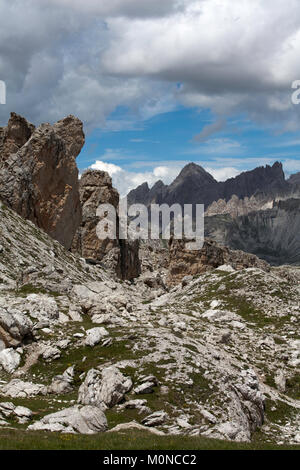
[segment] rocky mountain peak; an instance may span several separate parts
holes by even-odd
[[[192,162],[188,164],[181,170],[181,171],[175,181],[178,179],[183,179],[187,178],[194,177],[205,180],[206,179],[212,182],[216,182],[215,181],[211,174],[206,171],[203,167]]]
[[[150,191],[146,182],[145,183],[129,193],[128,198],[130,203],[136,202],[148,205],[153,202],[172,204],[177,203],[182,204],[203,204],[207,207],[215,201],[222,199],[228,201],[234,194],[239,198],[251,197],[258,191],[280,191],[284,190],[289,186],[285,179],[281,162],[276,162],[271,166],[259,167],[252,170],[243,172],[237,176],[229,179],[223,182],[217,182],[210,173],[200,166],[194,163],[189,163],[184,167],[176,178],[169,186],[161,184],[155,185]]]

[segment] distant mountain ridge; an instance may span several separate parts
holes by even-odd
[[[190,163],[184,167],[176,178],[170,185],[166,185],[160,180],[150,189],[147,183],[144,183],[128,193],[128,204],[141,203],[147,205],[154,203],[160,204],[165,203],[171,205],[175,203],[184,204],[204,204],[206,208],[213,202],[223,198],[227,202],[234,194],[239,198],[251,197],[258,191],[288,191],[290,184],[286,181],[281,162],[275,162],[272,166],[258,167],[252,170],[243,172],[234,178],[231,178],[223,182],[216,181],[210,173],[200,166],[194,163]]]
[[[188,164],[168,187],[161,180],[151,188],[145,183],[129,193],[128,197],[129,203],[142,203],[148,206],[152,203],[163,204],[198,204],[203,203],[205,207],[205,237],[213,240],[232,249],[242,250],[256,255],[272,264],[300,264],[300,172],[286,180],[284,174],[281,162],[276,162],[272,166],[260,167],[242,173],[235,178],[231,178],[224,182],[218,182],[207,172],[201,167],[193,163]]]

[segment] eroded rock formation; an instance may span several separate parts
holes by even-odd
[[[137,241],[119,240],[118,215],[116,222],[116,239],[100,239],[97,234],[97,226],[101,219],[97,214],[97,210],[100,204],[111,204],[118,212],[119,198],[119,193],[112,185],[111,177],[105,172],[92,170],[88,170],[81,176],[79,190],[82,209],[82,223],[74,237],[73,246],[73,251],[80,253],[81,256],[90,261],[95,263],[100,262],[121,278],[126,279],[132,279],[140,275],[139,245]]]
[[[231,265],[234,269],[239,270],[244,268],[255,267],[268,271],[269,267],[267,263],[258,258],[254,255],[237,250],[235,251],[223,246],[217,245],[217,243],[211,240],[205,240],[201,250],[187,250],[185,240],[176,240],[171,237],[169,244],[170,257],[169,268],[169,276],[168,280],[170,284],[178,284],[185,276],[192,275],[197,275],[216,268],[223,265]]]
[[[73,116],[69,116],[52,125],[44,123],[37,128],[13,112],[6,128],[0,128],[0,199],[25,219],[29,219],[68,249],[70,248],[74,235],[81,221],[81,211],[78,187],[78,172],[75,160],[84,144],[84,136],[82,122]]]

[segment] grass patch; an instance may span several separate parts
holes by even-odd
[[[258,442],[248,443],[229,442],[199,437],[175,436],[156,436],[147,432],[143,432],[134,430],[129,430],[123,433],[103,433],[91,436],[50,433],[44,432],[27,432],[19,430],[2,429],[0,432],[0,450],[6,450],[10,449],[19,450],[125,450],[221,450],[270,450],[274,449],[283,450],[300,450],[300,445],[285,445],[279,446],[275,444]]]
[[[35,287],[31,284],[25,284],[17,290],[17,292],[19,296],[23,296],[25,297],[30,294],[43,294],[50,295],[54,297],[58,297],[62,294],[57,293],[59,292],[52,291],[48,291],[42,288]]]

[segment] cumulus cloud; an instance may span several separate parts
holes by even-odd
[[[230,167],[219,168],[215,168],[205,167],[205,170],[211,174],[217,181],[224,181],[228,179],[236,176],[242,172],[236,168]]]
[[[300,75],[300,64],[297,60],[300,44],[300,3],[294,0],[283,1],[279,0],[262,2],[258,0],[236,2],[212,0],[201,2],[192,0],[187,2],[185,10],[164,18],[129,21],[123,18],[114,18],[109,21],[111,36],[109,46],[103,55],[103,64],[107,70],[116,75],[153,77],[183,83],[178,90],[177,98],[187,105],[213,109],[218,114],[245,111],[256,119],[291,120],[298,120],[299,108],[291,104],[291,82]]]
[[[89,167],[95,170],[107,171],[112,178],[113,185],[117,188],[121,196],[122,197],[128,194],[128,192],[143,183],[147,181],[150,187],[160,179],[166,184],[170,184],[177,175],[180,169],[160,166],[156,167],[151,171],[140,172],[128,171],[117,165],[106,162],[97,159],[96,162]]]
[[[291,83],[300,77],[299,49],[300,45],[300,3],[296,0],[245,0],[237,2],[230,0],[112,0],[108,1],[88,0],[0,0],[1,27],[0,32],[0,79],[7,82],[7,106],[0,106],[0,123],[4,124],[11,109],[20,112],[36,123],[40,121],[53,121],[69,113],[77,114],[89,128],[106,127],[111,113],[120,107],[128,109],[128,116],[122,121],[108,123],[111,128],[121,129],[161,113],[175,109],[178,103],[188,106],[212,109],[220,118],[214,127],[203,129],[197,139],[203,140],[211,132],[216,132],[225,115],[244,112],[255,119],[275,124],[283,131],[298,130],[300,107],[291,103]]]

